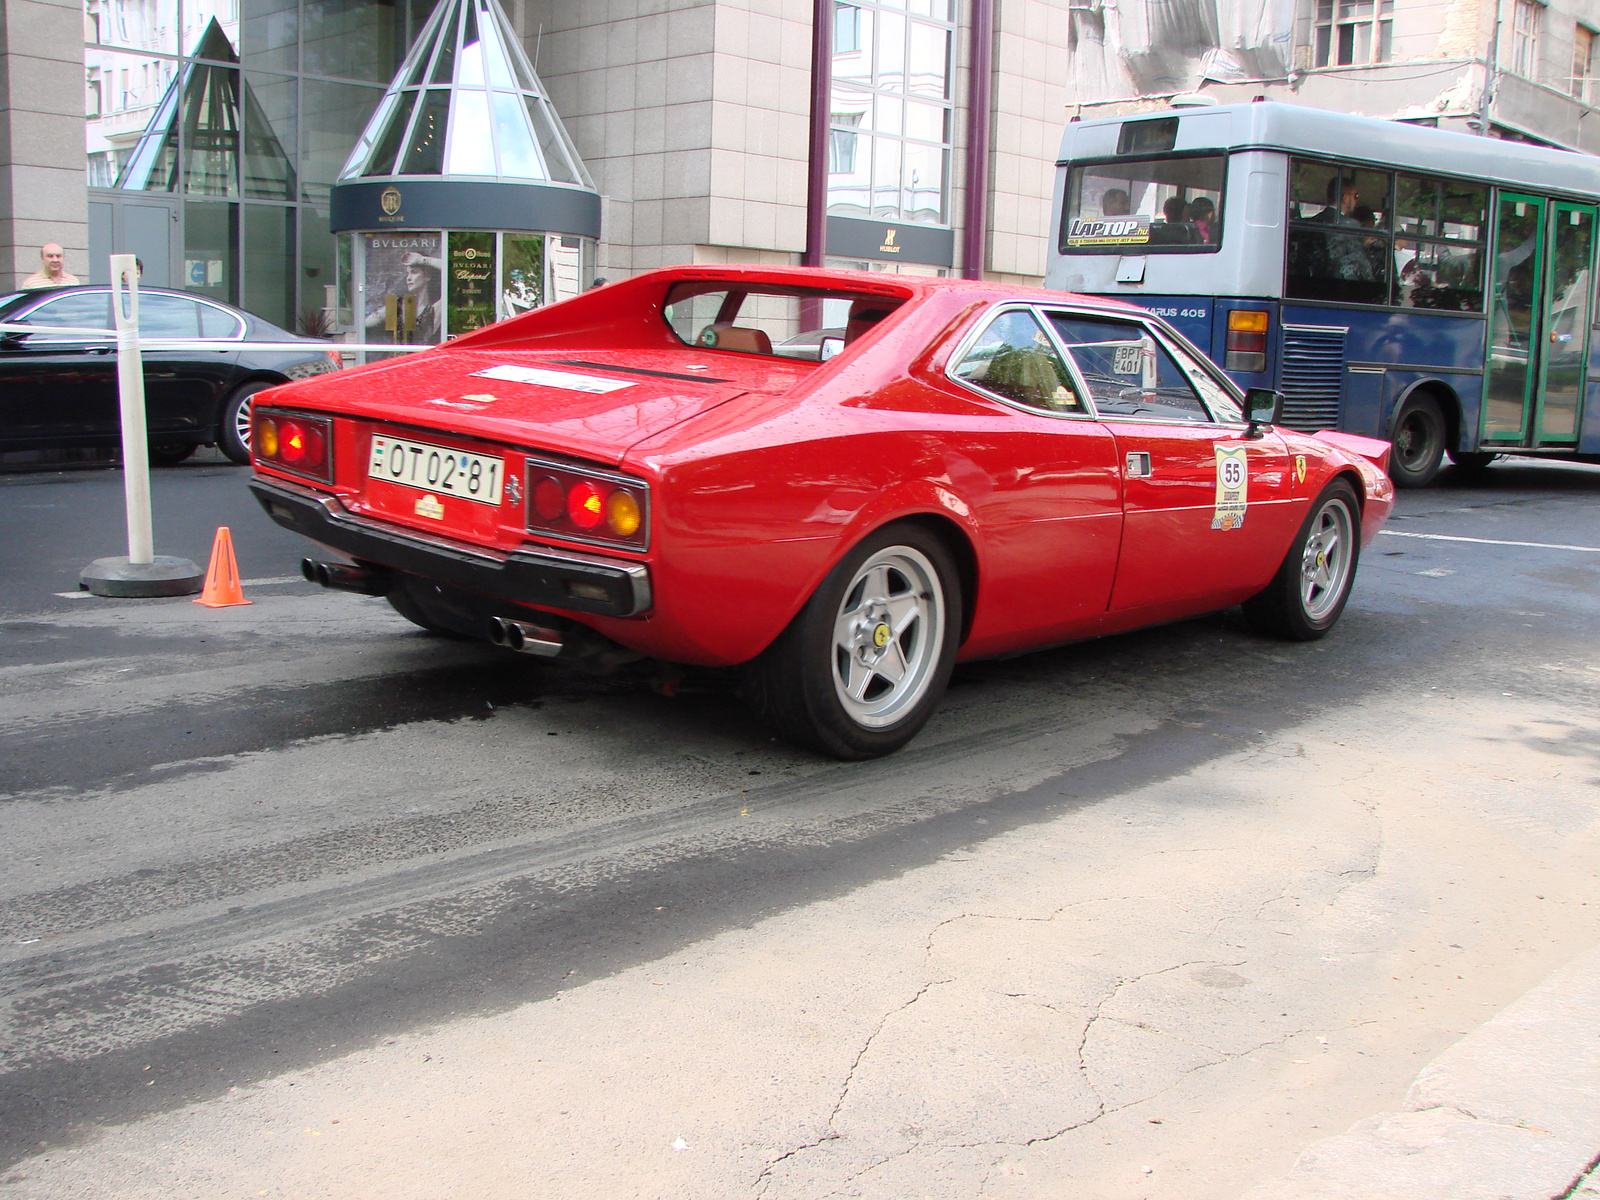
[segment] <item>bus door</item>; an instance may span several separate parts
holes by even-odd
[[[1576,441],[1585,379],[1592,299],[1595,206],[1502,192],[1497,199],[1495,256],[1492,265],[1491,324],[1481,436],[1484,449],[1573,445]]]

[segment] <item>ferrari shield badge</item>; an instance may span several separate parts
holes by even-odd
[[[1307,464],[1305,456],[1297,455],[1294,460],[1294,472],[1296,484],[1303,484],[1305,480],[1307,472]]]
[[[1214,516],[1211,529],[1226,531],[1241,528],[1248,506],[1247,447],[1227,448],[1219,445],[1215,447],[1217,483]]]

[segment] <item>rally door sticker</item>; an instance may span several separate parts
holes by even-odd
[[[1216,494],[1214,515],[1211,529],[1227,531],[1242,527],[1248,506],[1248,470],[1247,447],[1228,448],[1217,444],[1215,448],[1216,464]]]

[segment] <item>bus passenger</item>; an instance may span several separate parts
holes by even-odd
[[[1378,277],[1361,238],[1356,234],[1331,232],[1323,236],[1320,252],[1316,254],[1311,274],[1329,278],[1354,281],[1371,281]],[[1360,205],[1359,191],[1354,181],[1346,181],[1341,189],[1337,175],[1327,185],[1327,206],[1311,218],[1312,222],[1353,229],[1362,228],[1353,214]]]
[[[1101,203],[1103,216],[1108,217],[1125,216],[1130,214],[1130,201],[1128,192],[1120,188],[1110,188],[1103,193]]]
[[[1216,239],[1213,230],[1215,218],[1215,208],[1211,200],[1201,195],[1190,203],[1188,215],[1199,235],[1198,240],[1206,244],[1214,244]]]
[[[1173,195],[1163,205],[1164,224],[1151,224],[1149,240],[1151,244],[1190,244],[1198,240],[1196,228],[1186,220],[1187,206],[1183,199]]]

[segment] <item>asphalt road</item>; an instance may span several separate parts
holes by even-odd
[[[717,686],[666,699],[631,679],[593,679],[481,645],[429,638],[376,600],[323,592],[297,579],[304,545],[259,514],[240,469],[200,459],[155,475],[156,551],[205,561],[216,526],[230,526],[251,606],[210,611],[182,600],[116,601],[72,597],[80,567],[123,548],[120,474],[104,470],[0,476],[0,1082],[0,1164],[93,1143],[98,1131],[168,1114],[467,1018],[493,1018],[758,927],[1087,814],[1108,819],[1131,797],[1321,727],[1400,764],[1384,783],[1403,797],[1413,750],[1417,789],[1440,757],[1495,755],[1494,738],[1570,759],[1590,790],[1600,742],[1591,714],[1600,710],[1600,469],[1512,460],[1472,484],[1446,472],[1439,488],[1402,495],[1396,518],[1368,554],[1340,629],[1320,643],[1289,647],[1250,635],[1235,611],[1081,646],[962,668],[941,713],[908,751],[879,763],[842,766],[779,745]],[[1483,968],[1472,1005],[1502,1004],[1596,937],[1594,898],[1573,883],[1561,914]],[[1592,816],[1557,788],[1519,798],[1529,825],[1592,835]],[[1108,877],[1131,873],[1139,830],[1117,822],[1094,850]],[[1436,1050],[1467,1029],[1449,1006],[1398,1055]],[[1243,839],[1292,835],[1291,812],[1264,812]],[[1531,881],[1563,854],[1557,837],[1525,867]],[[1497,896],[1488,876],[1460,881],[1482,901]],[[43,1180],[37,1160],[0,1186]],[[1394,713],[1431,713],[1420,734]]]

